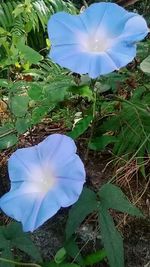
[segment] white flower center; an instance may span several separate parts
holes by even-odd
[[[83,51],[93,53],[100,53],[104,52],[111,47],[111,46],[114,41],[114,40],[109,37],[108,36],[105,31],[101,31],[101,32],[96,34],[92,33],[88,35],[89,34],[80,34],[78,37],[78,39],[82,46],[83,50]]]
[[[100,52],[105,52],[109,46],[109,44],[107,40],[105,39],[106,40],[102,39],[93,39],[95,40],[89,39],[89,41],[87,43],[87,50],[90,52],[97,52],[95,53]]]
[[[53,173],[53,171],[49,168],[46,166],[42,166],[42,169],[41,167],[37,167],[32,169],[32,174],[31,172],[30,177],[32,177],[33,189],[35,192],[38,192],[45,195],[50,189],[52,189],[55,184],[57,179]]]

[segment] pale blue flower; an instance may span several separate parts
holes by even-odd
[[[81,193],[85,179],[85,172],[83,163],[76,153],[76,146],[73,140],[69,137],[59,134],[53,134],[48,137],[42,142],[35,146],[27,148],[19,149],[11,155],[8,163],[8,167],[11,184],[11,190],[0,199],[0,208],[9,216],[18,221],[22,222],[24,231],[33,231],[41,225],[48,219],[54,215],[62,207],[68,207],[77,201]]]
[[[51,43],[51,50],[49,56],[54,62],[59,64],[59,65],[79,74],[87,74],[92,78],[96,78],[100,75],[103,75],[119,69],[132,61],[136,54],[136,43],[144,38],[149,31],[146,22],[143,17],[135,13],[126,11],[125,9],[113,3],[106,3],[102,2],[93,4],[87,8],[84,12],[78,15],[73,15],[63,12],[59,12],[50,17],[48,24],[48,32]]]

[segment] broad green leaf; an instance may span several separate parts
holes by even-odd
[[[28,130],[30,123],[28,119],[29,118],[24,117],[26,118],[17,118],[15,125],[15,127],[18,133],[20,134],[24,133]]]
[[[29,255],[36,260],[40,262],[42,261],[41,257],[38,250],[32,242],[28,233],[24,233],[22,230],[21,224],[16,222],[13,222],[9,224],[10,225],[0,227],[0,237],[1,245],[0,247],[4,252],[5,253],[9,254],[8,247],[10,251],[10,252],[15,248],[17,248]],[[8,259],[9,259],[9,257],[5,257]]]
[[[66,245],[64,245],[68,255],[73,259],[75,258],[77,263],[81,265],[82,266],[84,266],[84,261],[79,248],[77,244],[74,239],[75,238],[71,238],[64,244]]]
[[[13,254],[11,250],[11,247],[9,241],[8,243],[4,250],[2,250],[0,257],[8,260],[12,260],[14,259]],[[1,261],[0,262],[0,267],[15,267],[15,264],[7,262]]]
[[[34,244],[30,238],[29,235],[25,234],[21,236],[18,236],[12,240],[12,246],[15,247],[16,247],[27,254],[31,256],[31,257],[39,262],[43,261],[42,260],[39,252],[37,247]]]
[[[29,61],[30,64],[36,64],[41,60],[42,60],[43,57],[37,52],[30,47],[26,45],[22,42],[18,42],[16,46],[17,46],[18,49],[27,61]]]
[[[65,97],[68,93],[67,90],[69,86],[71,81],[69,77],[63,76],[64,80],[56,81],[52,82],[51,81],[48,85],[44,86],[44,92],[47,99],[49,99],[49,101],[53,103],[57,103],[63,101]]]
[[[0,79],[0,87],[8,88],[9,87],[9,83],[8,80],[4,79]]]
[[[103,249],[100,250],[95,252],[92,252],[94,253],[88,255],[84,258],[84,262],[86,266],[93,266],[93,265],[102,261],[106,258],[107,255],[105,250]]]
[[[112,184],[109,183],[104,185],[100,188],[98,195],[99,195],[101,204],[107,209],[111,208],[117,210],[121,212],[127,213],[134,216],[142,216],[142,214],[139,209],[134,206],[134,205],[130,203],[120,188]]]
[[[86,217],[88,215],[93,212],[97,209],[97,197],[95,193],[91,190],[87,188],[84,188],[82,193],[79,199],[76,204],[72,207],[69,213],[69,215],[66,226],[66,239],[68,240],[76,230]]]
[[[60,264],[59,267],[81,267],[77,264],[73,263],[62,263],[64,264]]]
[[[72,86],[70,89],[69,87],[69,91],[73,93],[74,94],[75,94],[79,95],[83,97],[87,97],[89,101],[92,100],[93,100],[93,93],[91,89],[90,89],[88,85],[83,85],[79,86]]]
[[[16,135],[14,134],[10,134],[6,136],[1,138],[0,136],[0,151],[1,149],[5,149],[9,148],[17,143],[18,139]]]
[[[47,114],[47,112],[51,111],[55,106],[54,103],[52,106],[52,104],[48,106],[41,103],[41,106],[34,108],[32,112],[32,123],[35,124],[41,121],[43,117]]]
[[[106,135],[102,135],[104,136],[97,137],[92,140],[89,144],[88,147],[93,150],[97,151],[102,150],[104,150],[107,145],[113,143],[117,141],[115,140],[117,140],[115,136]]]
[[[58,264],[62,263],[65,259],[67,255],[66,249],[63,247],[62,248],[58,250],[54,258],[55,262]]]
[[[50,263],[46,263],[42,264],[42,267],[81,267],[79,265],[72,263],[66,263],[58,264],[54,262],[48,262]]]
[[[9,123],[6,123],[6,124],[0,127],[0,149],[5,149],[10,147],[17,143],[18,139],[16,135],[15,134],[15,130],[13,125]]]
[[[85,132],[89,126],[93,118],[93,116],[91,115],[89,115],[87,116],[82,119],[77,123],[72,131],[68,133],[68,137],[69,136],[74,139],[76,139],[77,138]]]
[[[110,267],[124,267],[124,258],[123,241],[121,236],[117,230],[116,229],[112,218],[109,213],[107,209],[101,205],[99,207],[99,224],[102,237],[103,244],[106,251],[109,262]]]
[[[29,100],[28,96],[20,95],[21,96],[15,95],[17,96],[12,97],[10,105],[11,109],[13,113],[16,117],[22,117],[27,113]]]
[[[36,100],[41,100],[43,96],[42,92],[43,94],[43,88],[42,87],[38,85],[33,83],[34,84],[30,84],[30,89],[28,90],[28,94],[31,99]]]
[[[150,55],[142,61],[140,65],[141,70],[146,73],[150,74]]]

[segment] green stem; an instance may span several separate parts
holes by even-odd
[[[97,95],[95,91],[94,93],[94,88],[96,81],[97,80],[92,80],[91,83],[91,90],[93,90],[93,99],[92,114],[93,118],[91,127],[90,136],[88,142],[88,146],[89,144],[91,141],[93,137],[94,131],[95,121],[96,109],[96,105]],[[87,147],[87,149],[85,155],[85,159],[87,162],[88,158],[89,152],[89,147]]]

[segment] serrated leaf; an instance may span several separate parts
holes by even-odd
[[[112,143],[116,142],[117,138],[114,136],[106,135],[102,135],[104,136],[97,137],[92,140],[88,145],[89,148],[96,151],[104,150],[107,145]]]
[[[120,188],[114,185],[109,183],[110,184],[106,184],[101,187],[98,194],[99,195],[101,204],[107,209],[111,208],[121,212],[127,213],[131,215],[140,217],[142,214],[139,209],[134,206],[134,205],[130,203]]]
[[[78,137],[86,131],[90,124],[93,118],[93,116],[91,115],[89,115],[87,116],[82,119],[77,123],[72,131],[68,133],[68,137],[69,136],[74,139],[78,138]]]
[[[12,113],[17,117],[22,117],[27,113],[29,100],[28,96],[23,96],[25,95],[20,96],[16,95],[17,96],[12,97],[10,106],[11,106]]]
[[[86,217],[88,215],[93,212],[97,209],[97,197],[95,193],[91,190],[87,188],[84,188],[82,194],[81,194],[79,199],[76,204],[72,207],[69,213],[69,215],[66,226],[66,239],[68,240],[76,230],[82,222]]]
[[[123,241],[121,236],[117,230],[116,229],[112,218],[109,213],[107,209],[101,205],[99,207],[99,221],[100,229],[102,237],[103,244],[107,254],[107,259],[108,257],[110,267],[124,267],[124,258]]]

